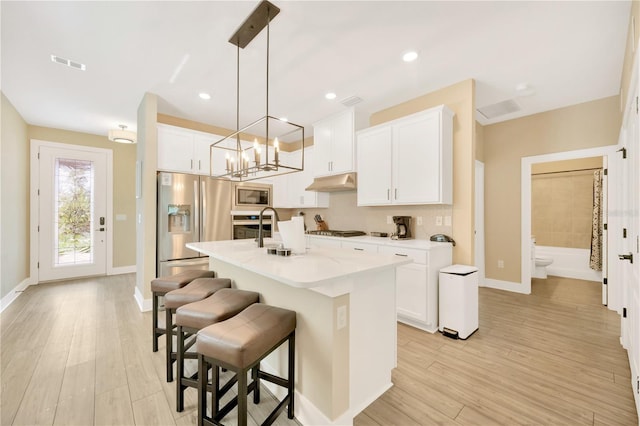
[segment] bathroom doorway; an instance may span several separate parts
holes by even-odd
[[[552,167],[554,163],[574,161],[585,161],[590,158],[600,158],[601,163],[608,171],[607,175],[609,188],[615,187],[620,178],[614,161],[617,145],[603,147],[528,157],[522,158],[521,193],[521,222],[522,226],[521,233],[522,248],[521,279],[529,294],[531,290],[531,263],[532,249],[531,238],[533,234],[532,217],[532,171],[543,173],[557,171],[552,169],[545,169],[545,167]],[[607,304],[610,309],[617,310],[616,303],[618,299],[619,289],[612,288],[603,278],[602,283],[603,304]],[[603,277],[608,277],[607,265],[609,259],[609,237],[605,234],[603,238]],[[606,218],[606,212],[616,205],[618,201],[614,194],[609,194],[603,198],[603,213]],[[612,298],[612,294],[617,296]]]

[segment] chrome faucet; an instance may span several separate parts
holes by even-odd
[[[277,211],[272,207],[265,207],[260,211],[259,218],[259,226],[257,242],[258,242],[258,247],[264,247],[263,237],[263,215],[266,210],[272,210],[274,213],[276,222],[279,221],[279,217]],[[274,228],[273,224],[272,223],[272,232]]]

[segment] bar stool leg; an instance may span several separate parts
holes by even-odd
[[[259,372],[260,368],[260,364],[258,361],[258,363],[252,370],[252,380],[255,384],[255,386],[253,392],[253,403],[257,405],[260,401],[260,379]]]
[[[295,379],[294,381],[295,373],[295,330],[291,335],[289,339],[288,346],[288,394],[289,398],[288,409],[288,418],[293,420],[294,416],[294,405]]]
[[[184,335],[182,330],[182,326],[178,325],[177,328],[177,365],[176,370],[177,382],[176,405],[176,409],[178,412],[182,412],[184,408],[184,391],[187,387],[182,384],[182,378],[184,375]]]
[[[198,354],[198,418],[198,426],[203,426],[206,413],[206,400],[207,394],[208,372],[207,363],[205,360],[203,355]]]
[[[238,422],[238,426],[247,426],[247,370],[241,370],[237,372],[237,393],[238,391],[237,399],[238,403],[237,408]]]
[[[153,293],[152,298],[152,312],[153,318],[152,316],[153,338],[153,352],[157,352],[158,350],[158,308],[159,300],[158,302],[159,297],[157,293]]]
[[[167,382],[173,382],[173,354],[172,356],[173,348],[173,319],[172,310],[165,307],[166,317],[165,325],[166,351],[166,364]]]

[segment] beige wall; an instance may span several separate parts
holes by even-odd
[[[136,264],[136,256],[134,243],[135,227],[135,145],[115,143],[108,140],[107,136],[103,136],[58,129],[34,126],[29,126],[29,139],[33,139],[75,145],[88,146],[112,150],[113,154],[113,208],[112,212],[113,226],[113,267],[129,267]],[[124,215],[126,220],[116,220],[116,215]]]
[[[416,98],[409,101],[375,113],[370,117],[370,124],[375,125],[439,105],[444,104],[455,112],[453,138],[453,168],[454,180],[453,184],[452,229],[452,235],[457,243],[453,253],[453,262],[457,263],[474,265],[474,212],[475,190],[474,186],[476,149],[475,142],[475,81],[467,80]]]
[[[621,121],[621,115],[619,109],[619,96],[615,96],[491,125],[484,126],[485,198],[485,240],[486,278],[512,282],[521,282],[521,214],[520,203],[521,185],[520,178],[522,157],[575,150],[617,144]],[[497,268],[498,260],[504,260],[504,268]]]
[[[30,178],[28,130],[27,124],[7,98],[1,93],[1,118],[0,153],[0,204],[1,208],[0,219],[0,298],[4,297],[25,280],[29,278],[29,237],[29,210],[30,206],[29,195]]]

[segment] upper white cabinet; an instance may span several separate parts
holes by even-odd
[[[198,132],[188,129],[168,125],[158,124],[157,170],[188,173],[206,175],[210,174],[210,145],[220,139],[222,139],[222,136]],[[220,164],[224,168],[224,163]],[[224,162],[224,156],[221,160]]]
[[[344,111],[326,118],[314,124],[314,146],[315,150],[314,159],[314,176],[318,177],[344,173],[354,171],[354,133],[355,119],[353,107]]]
[[[325,193],[305,190],[313,181],[313,165],[314,147],[309,147],[304,150],[304,171],[273,177],[274,207],[279,208],[305,208],[318,207],[323,208],[329,206],[329,194]],[[291,160],[291,164],[300,164],[302,154],[302,150],[286,153],[282,152],[281,155],[287,155]]]
[[[427,204],[452,204],[452,168],[452,142],[453,112],[443,105],[360,131],[357,135],[357,158],[358,188],[357,197],[359,206]]]

